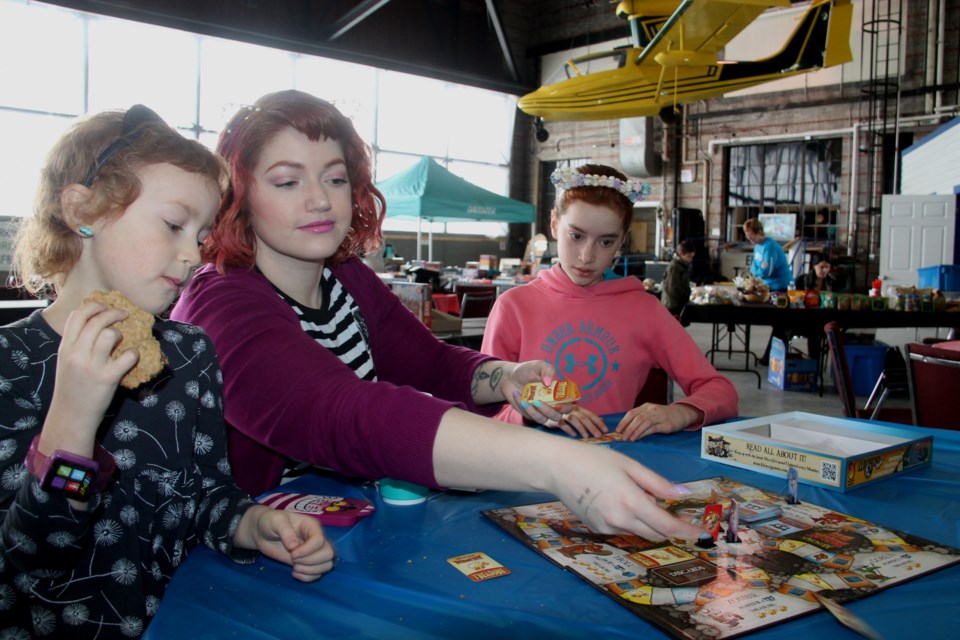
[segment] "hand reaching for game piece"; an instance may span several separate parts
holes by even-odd
[[[657,505],[656,498],[677,498],[688,493],[686,488],[672,483],[633,459],[605,447],[585,446],[575,441],[565,441],[587,451],[579,451],[570,464],[558,465],[555,480],[557,487],[553,492],[593,530],[600,533],[631,533],[653,540],[672,538],[696,540],[702,532],[701,528],[679,519]]]

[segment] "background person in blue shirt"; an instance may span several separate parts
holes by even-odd
[[[772,239],[766,237],[763,227],[757,218],[750,218],[743,223],[743,227],[746,237],[754,247],[753,258],[750,269],[751,274],[760,278],[767,284],[771,291],[786,291],[793,276],[785,252],[779,243]]]

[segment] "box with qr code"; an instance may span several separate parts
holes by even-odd
[[[933,436],[918,430],[880,423],[828,417],[802,412],[790,412],[774,415],[702,427],[701,458],[770,475],[786,477],[790,467],[796,468],[799,482],[842,492],[858,488],[895,475],[930,466],[933,453]]]

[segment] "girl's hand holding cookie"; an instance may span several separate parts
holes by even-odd
[[[80,427],[92,437],[115,394],[121,378],[136,365],[138,358],[136,350],[126,351],[115,359],[110,355],[121,338],[120,332],[112,326],[127,317],[127,311],[109,308],[99,303],[86,303],[70,313],[66,323],[58,353],[56,381],[50,413],[69,417],[74,429]],[[90,416],[85,431],[83,416]]]

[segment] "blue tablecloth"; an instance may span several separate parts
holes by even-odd
[[[346,637],[358,639],[535,637],[556,638],[665,638],[669,637],[578,578],[533,552],[479,514],[483,509],[549,500],[544,494],[498,492],[434,493],[424,505],[397,507],[382,503],[373,483],[353,484],[331,477],[308,476],[283,487],[288,490],[366,498],[376,503],[377,512],[350,528],[326,528],[337,549],[336,569],[317,582],[305,585],[292,579],[286,566],[263,558],[253,565],[239,565],[203,547],[194,551],[176,573],[154,621],[148,628],[146,638],[279,638]],[[935,434],[933,466],[881,481],[844,494],[800,484],[800,501],[806,501],[960,548],[960,433],[916,428],[918,432]],[[946,638],[960,635],[960,564],[848,605],[887,640],[902,638]],[[700,433],[688,432],[611,445],[673,480],[686,481],[723,475],[784,494],[786,480],[703,460],[699,456]],[[763,639],[829,638],[859,638],[823,611],[750,635]],[[449,564],[448,558],[480,550],[509,568],[512,575],[474,583]]]

